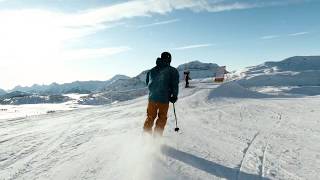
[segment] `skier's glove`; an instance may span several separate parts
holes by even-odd
[[[169,99],[169,100],[171,103],[175,103],[176,102],[178,98],[174,96],[171,96]]]

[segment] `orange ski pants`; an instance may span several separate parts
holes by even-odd
[[[147,117],[145,121],[143,129],[144,129],[144,131],[151,134],[152,132],[152,128],[154,124],[154,120],[157,118],[155,125],[154,132],[157,134],[162,136],[167,120],[167,114],[169,106],[169,103],[162,103],[150,101],[148,102],[147,113]],[[158,119],[157,117],[158,115]]]

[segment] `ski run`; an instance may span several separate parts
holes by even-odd
[[[191,82],[191,88],[185,89],[181,83],[179,98],[176,107],[180,132],[174,132],[175,124],[172,105],[170,105],[168,121],[163,138],[155,138],[142,135],[142,127],[146,114],[147,96],[115,104],[71,110],[27,117],[0,120],[0,180],[27,179],[40,179],[65,180],[69,179],[150,180],[235,179],[233,180],[272,179],[298,180],[305,179],[315,180],[320,178],[320,96],[285,97],[261,96],[257,93],[242,89],[237,83],[217,84],[202,80],[195,80]],[[223,93],[235,95],[231,97],[223,97]]]

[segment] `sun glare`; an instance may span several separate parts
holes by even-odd
[[[19,62],[20,63],[24,62],[33,63],[38,63],[42,61],[46,61],[50,59],[55,58],[59,56],[59,52],[63,49],[63,37],[67,37],[64,34],[64,29],[56,23],[52,21],[53,18],[46,13],[36,11],[36,12],[12,12],[5,14],[1,14],[0,19],[2,26],[0,29],[0,49],[3,49],[0,53],[0,57],[5,60],[5,62],[15,63]]]

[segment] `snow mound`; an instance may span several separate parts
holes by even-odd
[[[268,98],[273,96],[265,94],[264,94],[257,92],[255,92],[245,88],[237,83],[237,82],[232,81],[221,85],[218,87],[212,90],[209,94],[208,99],[219,98],[223,97],[238,98]]]

